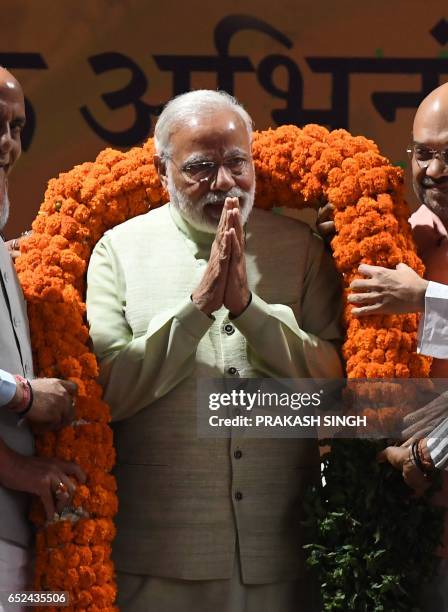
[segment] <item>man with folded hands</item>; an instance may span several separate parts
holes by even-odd
[[[88,273],[87,310],[93,344],[100,363],[100,379],[112,411],[116,447],[119,508],[114,556],[117,572],[120,610],[170,612],[306,612],[319,609],[310,577],[305,572],[300,520],[303,494],[309,483],[319,476],[319,455],[316,440],[291,439],[197,438],[196,380],[203,378],[274,377],[340,378],[342,371],[339,353],[340,283],[321,240],[303,223],[254,208],[255,174],[251,151],[252,122],[246,111],[232,97],[222,92],[194,91],[173,99],[160,115],[155,130],[155,166],[170,197],[169,204],[127,222],[106,233],[93,252]]]

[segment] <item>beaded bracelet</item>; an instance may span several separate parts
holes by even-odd
[[[420,458],[418,451],[419,440],[415,440],[412,445],[411,449],[413,458],[416,465],[422,473],[426,476],[428,475],[428,471],[425,468]]]

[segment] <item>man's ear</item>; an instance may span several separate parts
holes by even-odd
[[[153,162],[155,167],[161,183],[165,190],[167,187],[168,181],[166,171],[166,161],[159,155],[155,154],[153,158]]]

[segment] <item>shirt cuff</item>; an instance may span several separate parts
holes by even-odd
[[[232,322],[235,326],[245,337],[249,337],[253,334],[257,334],[262,326],[265,324],[270,315],[269,309],[269,305],[256,295],[257,294],[251,293],[251,301],[244,311],[238,317],[232,317]]]
[[[438,438],[429,437],[426,442],[429,453],[434,464],[437,469],[448,469],[448,437]]]
[[[215,321],[213,316],[210,317],[203,313],[190,298],[179,310],[176,314],[175,317],[186,331],[193,337],[199,340],[201,339]]]
[[[14,397],[16,392],[16,383],[15,379],[13,375],[5,371],[0,371],[0,406],[4,406],[8,404]]]
[[[442,359],[448,358],[448,285],[430,281],[425,294],[425,309],[424,314],[420,321],[418,333],[418,343],[417,352],[423,354]]]

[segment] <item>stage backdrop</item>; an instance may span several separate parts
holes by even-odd
[[[124,149],[139,144],[151,135],[159,109],[172,96],[193,88],[220,88],[236,95],[254,118],[257,130],[289,123],[300,125],[313,122],[373,138],[394,163],[407,165],[406,147],[410,141],[412,121],[416,106],[427,92],[448,79],[448,27],[446,2],[413,0],[338,0],[228,0],[223,2],[166,0],[63,0],[3,0],[0,63],[15,72],[26,92],[28,122],[23,137],[24,153],[11,178],[12,215],[6,233],[10,238],[28,227],[38,209],[48,179],[80,162],[93,159],[106,145]]]

